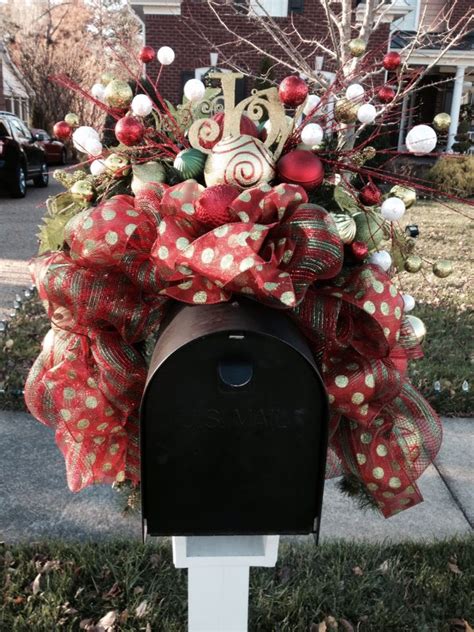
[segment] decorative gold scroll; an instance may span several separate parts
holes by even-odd
[[[222,133],[222,138],[232,137],[236,138],[240,136],[240,123],[243,113],[258,125],[266,115],[271,123],[264,145],[268,149],[276,143],[278,144],[272,153],[276,161],[279,158],[285,143],[292,130],[293,122],[288,123],[284,107],[279,98],[277,88],[272,88],[253,92],[251,96],[242,101],[236,106],[235,101],[235,89],[237,80],[244,76],[240,73],[230,73],[214,73],[209,77],[221,81],[222,91],[221,99],[223,99],[225,111],[224,126]],[[211,145],[221,134],[221,127],[213,120],[209,118],[196,120],[189,130],[189,136],[190,144],[195,148],[209,155],[212,151]],[[212,113],[212,106],[208,109]]]

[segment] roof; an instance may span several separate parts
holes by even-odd
[[[0,45],[0,59],[3,69],[3,92],[5,97],[19,97],[28,99],[32,93],[32,91],[19,71],[13,63],[7,51],[3,45]]]

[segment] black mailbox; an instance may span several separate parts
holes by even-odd
[[[164,327],[154,350],[141,408],[142,513],[145,535],[241,535],[318,533],[323,491],[327,443],[328,404],[325,389],[305,340],[284,312],[265,307],[247,299],[234,302],[207,306],[187,306],[179,308]]]

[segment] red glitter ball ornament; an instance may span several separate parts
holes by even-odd
[[[390,103],[395,97],[395,90],[389,86],[383,86],[378,90],[377,95],[378,99],[383,103]]]
[[[135,145],[141,141],[144,135],[145,129],[140,120],[132,116],[127,116],[120,119],[115,126],[115,136],[120,142],[127,146],[131,146]]]
[[[195,215],[196,219],[210,228],[215,228],[224,224],[234,221],[234,219],[229,212],[228,208],[233,201],[241,192],[237,187],[226,184],[219,184],[207,188],[200,196],[195,204]]]
[[[71,136],[72,130],[71,126],[67,122],[63,121],[60,121],[54,124],[53,131],[53,135],[59,139],[63,140],[67,140]]]
[[[281,180],[289,183],[298,184],[308,191],[313,189],[320,185],[324,178],[324,168],[320,159],[311,152],[306,150],[295,150],[286,154],[278,161],[277,165],[278,175]]]
[[[356,260],[361,261],[367,257],[368,253],[368,247],[366,243],[361,241],[354,241],[349,245],[350,251],[353,256]]]
[[[359,199],[363,205],[368,206],[374,206],[380,203],[382,198],[382,193],[373,183],[369,183],[362,188],[359,193]]]
[[[149,63],[155,59],[155,50],[150,46],[146,45],[141,48],[141,49],[139,53],[139,60],[146,64]]]
[[[279,87],[279,97],[283,104],[289,107],[296,107],[302,104],[308,96],[308,86],[304,80],[296,76],[292,75],[283,79]]]
[[[401,60],[399,53],[393,51],[386,54],[383,59],[383,66],[386,70],[390,71],[394,71],[400,66]]]

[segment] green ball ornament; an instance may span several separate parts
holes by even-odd
[[[397,197],[403,201],[407,209],[411,207],[415,203],[417,198],[415,190],[411,188],[400,185],[396,185],[390,189],[390,196]]]
[[[338,233],[341,240],[344,244],[350,244],[354,239],[356,235],[357,227],[356,223],[352,217],[348,215],[344,214],[331,214],[332,218],[335,222]]]
[[[202,152],[194,148],[190,148],[181,151],[175,158],[173,166],[181,175],[185,179],[194,179],[200,176],[204,172],[204,168],[207,156]]]
[[[423,263],[421,258],[417,255],[411,255],[406,258],[405,262],[404,267],[406,271],[412,273],[416,273],[420,271]]]
[[[124,109],[129,106],[133,98],[133,93],[131,88],[126,81],[118,80],[112,80],[105,89],[104,98],[106,102],[110,107]]]
[[[412,329],[415,337],[418,344],[422,344],[426,335],[426,328],[424,322],[419,318],[410,314],[405,316],[406,322],[407,320]]]
[[[436,130],[441,133],[445,133],[449,131],[449,129],[451,122],[451,116],[447,113],[439,113],[434,117],[433,121],[433,125]]]
[[[383,217],[376,213],[362,212],[364,213],[358,213],[353,216],[356,224],[356,231],[355,240],[363,242],[367,244],[369,253],[377,249],[382,240],[388,238],[386,223]]]
[[[64,121],[69,125],[72,127],[77,127],[79,124],[79,118],[77,114],[70,112],[64,117]]]
[[[445,278],[450,275],[453,271],[453,265],[451,261],[447,260],[439,260],[434,263],[432,268],[434,275],[440,278]]]
[[[366,49],[366,44],[364,40],[360,38],[354,38],[349,43],[349,48],[350,52],[353,57],[361,57],[365,53]]]

